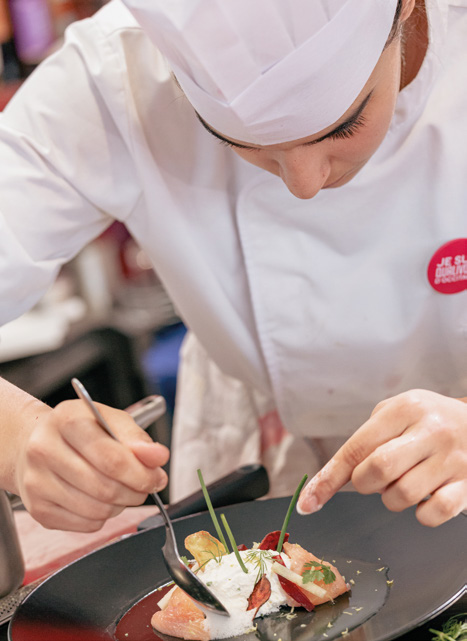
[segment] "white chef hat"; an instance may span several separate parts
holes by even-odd
[[[367,81],[380,56],[389,35],[394,18],[397,0],[123,0],[136,19],[167,59],[180,85],[194,108],[209,125],[229,138],[260,145],[276,144],[312,135],[332,125],[349,109]]]

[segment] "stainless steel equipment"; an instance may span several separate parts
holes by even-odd
[[[5,596],[20,586],[24,577],[24,562],[15,526],[12,508],[9,497],[5,491],[0,490],[0,597]]]

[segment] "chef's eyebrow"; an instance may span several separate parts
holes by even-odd
[[[303,146],[310,146],[316,144],[336,135],[354,125],[367,105],[373,93],[373,89],[362,101],[358,107],[354,111],[344,122],[340,124],[334,129],[326,134],[315,140],[303,143]],[[198,112],[195,112],[199,120],[205,129],[216,138],[227,144],[238,148],[255,150],[257,151],[263,148],[251,146],[235,142],[225,137],[211,128],[205,120],[200,116]]]

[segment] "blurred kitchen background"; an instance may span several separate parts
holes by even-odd
[[[69,381],[75,376],[80,379],[95,400],[122,409],[150,394],[163,394],[169,408],[165,416],[148,429],[152,437],[169,446],[174,403],[179,348],[185,332],[185,328],[143,251],[138,247],[122,224],[116,223],[63,269],[57,281],[35,308],[20,318],[0,328],[0,375],[52,406],[63,400],[76,397]],[[0,112],[24,80],[44,58],[60,46],[66,27],[76,20],[89,17],[105,3],[101,0],[0,0]]]

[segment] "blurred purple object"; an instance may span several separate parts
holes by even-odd
[[[52,20],[47,0],[10,0],[9,5],[14,31],[16,48],[20,60],[26,64],[37,64],[46,56],[55,38]]]

